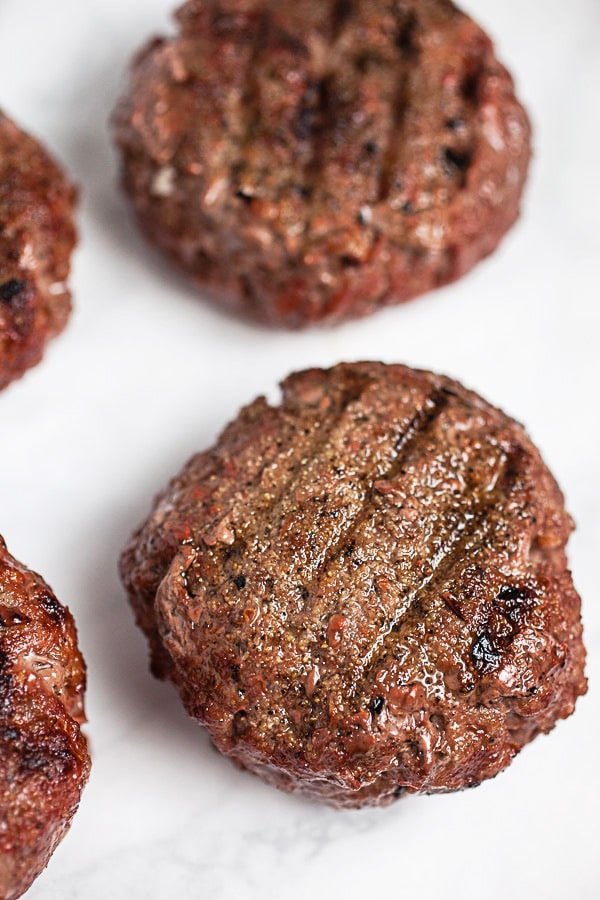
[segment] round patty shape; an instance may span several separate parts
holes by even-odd
[[[71,297],[66,285],[70,264],[70,256],[77,240],[73,222],[76,191],[59,166],[39,143],[21,130],[8,118],[0,112],[0,390],[40,361],[47,342],[65,328],[71,309]]]
[[[181,30],[173,38],[152,40],[134,60],[129,85],[114,115],[115,136],[122,154],[122,179],[146,234],[224,303],[239,312],[271,324],[295,327],[362,316],[457,279],[493,250],[516,218],[530,154],[530,128],[525,112],[514,96],[512,78],[496,59],[488,36],[448,0],[340,0],[328,3],[311,0],[189,0],[176,15]]]
[[[60,604],[42,578],[19,563],[7,551],[4,542],[0,537],[0,897],[4,900],[13,900],[23,894],[47,864],[52,853],[68,829],[89,774],[90,764],[86,740],[79,727],[84,722],[83,697],[85,686],[85,665],[78,648],[75,624],[69,611]]]
[[[150,641],[154,674],[173,680],[190,715],[206,725],[216,746],[240,765],[285,790],[297,790],[343,807],[384,804],[405,792],[445,792],[474,785],[502,770],[524,744],[573,711],[576,698],[586,690],[579,600],[566,565],[565,544],[572,527],[559,489],[522,427],[453,380],[399,365],[359,363],[297,373],[284,380],[282,404],[272,407],[262,396],[241,411],[211,450],[193,457],[157,500],[149,520],[136,532],[121,558],[121,572],[138,620]]]

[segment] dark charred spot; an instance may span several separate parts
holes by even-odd
[[[508,493],[516,488],[520,483],[523,477],[527,463],[527,455],[525,449],[516,443],[508,453],[505,467],[500,480],[500,487],[504,493]]]
[[[370,700],[369,704],[369,708],[371,712],[374,716],[379,715],[382,711],[385,705],[385,701],[383,697],[377,696]]]
[[[28,753],[24,753],[21,758],[21,768],[27,771],[45,771],[50,765],[50,761],[47,756],[37,752],[32,752]]]
[[[501,588],[494,601],[494,604],[509,621],[515,625],[521,625],[525,622],[528,612],[536,605],[535,593],[533,589],[527,586],[516,586],[506,585]]]
[[[304,200],[308,200],[312,195],[313,191],[311,186],[309,185],[299,183],[295,183],[292,188],[293,192],[299,197]],[[277,446],[281,446],[281,442],[279,442]]]
[[[476,68],[475,70],[469,73],[462,86],[462,96],[467,102],[475,104],[478,100],[480,88],[481,80],[483,73],[480,68]]]
[[[10,303],[23,292],[26,286],[26,282],[18,279],[11,279],[0,286],[0,299],[6,303]]]
[[[347,558],[351,557],[353,555],[355,548],[355,544],[354,542],[350,542],[346,547],[343,552],[344,557]]]
[[[458,118],[451,118],[446,121],[446,127],[450,130],[455,132],[461,130],[465,125],[465,120]]]
[[[11,608],[4,606],[0,606],[0,627],[6,627],[17,626],[30,623],[31,619],[27,616]]]
[[[457,397],[459,396],[457,392],[447,387],[442,387],[439,389],[441,393],[449,397]]]
[[[241,189],[240,189],[235,192],[235,196],[240,200],[249,205],[253,201],[253,196]]]
[[[479,673],[484,675],[494,670],[499,664],[501,657],[501,653],[494,644],[490,636],[487,632],[482,632],[476,640],[471,649],[471,657],[474,667]]]
[[[345,267],[356,267],[360,265],[360,260],[356,257],[352,255],[348,254],[342,254],[340,258],[341,264]]]
[[[401,210],[404,214],[412,214],[415,212],[415,208],[411,202],[407,202],[402,205]]]
[[[356,69],[362,74],[367,73],[371,66],[379,62],[379,57],[372,52],[362,52],[355,60]]]
[[[397,785],[399,786],[396,786],[393,792],[393,797],[398,798],[404,795],[407,791],[407,787],[402,785]]]
[[[403,55],[411,57],[416,52],[415,37],[418,26],[418,22],[417,17],[414,13],[410,13],[402,25],[397,35],[395,42],[396,47],[400,50]]]
[[[364,145],[364,149],[367,154],[372,156],[376,154],[379,150],[379,146],[374,140],[368,140]]]
[[[53,595],[47,592],[44,592],[38,595],[38,601],[42,607],[56,624],[59,624],[63,622],[65,618],[65,611],[63,607]]]
[[[240,667],[239,664],[235,663],[231,665],[231,676],[234,682],[239,682],[240,671]]]
[[[445,174],[449,177],[453,177],[458,174],[464,174],[469,167],[471,160],[470,153],[458,151],[450,147],[444,147],[442,152],[441,161]]]
[[[318,514],[317,518],[330,518],[337,519],[340,515],[340,511],[335,509],[333,510],[321,510]]]
[[[233,579],[234,583],[239,590],[243,589],[246,585],[246,579],[244,575],[240,574]]]
[[[301,597],[304,601],[308,600],[310,594],[308,589],[304,586],[302,586],[300,591],[301,595]]]
[[[338,34],[350,15],[352,8],[352,0],[336,0],[333,9],[333,17],[332,26],[334,34]]]
[[[520,601],[526,597],[531,597],[531,589],[524,587],[519,587],[508,585],[502,587],[498,593],[497,600],[504,604],[509,604],[514,601]]]

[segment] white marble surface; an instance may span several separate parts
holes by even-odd
[[[0,7],[0,105],[54,148],[82,186],[81,240],[73,275],[76,309],[68,330],[52,345],[43,364],[0,397],[3,435],[0,450],[0,527],[13,553],[43,574],[76,616],[89,671],[88,714],[94,770],[72,829],[28,895],[33,900],[76,900],[191,898],[285,900],[373,896],[455,900],[600,897],[598,861],[600,621],[598,602],[599,491],[600,157],[600,3],[596,0],[470,0],[466,5],[494,35],[534,119],[536,152],[522,219],[497,254],[460,283],[407,306],[331,331],[293,335],[267,332],[230,320],[194,299],[191,291],[138,238],[118,193],[106,123],[127,57],[149,33],[166,27],[171,0],[2,0]],[[193,451],[207,445],[240,405],[259,392],[268,392],[291,369],[360,357],[402,361],[455,375],[525,423],[561,483],[578,528],[570,544],[571,563],[583,601],[591,687],[573,717],[525,750],[506,773],[473,791],[447,797],[410,798],[385,811],[338,813],[277,792],[235,769],[211,750],[204,732],[187,720],[172,689],[153,680],[147,670],[145,643],[134,625],[116,574],[117,553],[131,529],[146,512],[151,496]]]

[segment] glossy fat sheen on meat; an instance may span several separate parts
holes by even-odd
[[[77,239],[73,222],[76,191],[59,166],[39,143],[21,130],[8,118],[0,112],[0,390],[40,361],[47,342],[65,328],[71,309],[71,298],[66,282],[69,274],[70,256]]]
[[[10,556],[0,537],[0,899],[13,900],[25,892],[47,863],[54,850],[68,829],[89,774],[90,764],[86,740],[79,728],[84,721],[83,698],[85,687],[85,665],[77,645],[75,624],[69,611],[59,603],[46,583]]]
[[[284,380],[282,405],[271,406],[261,397],[240,412],[212,449],[193,457],[157,500],[149,520],[137,531],[123,555],[120,569],[139,623],[149,638],[154,673],[174,681],[190,714],[207,727],[216,746],[239,764],[285,790],[298,790],[339,806],[387,803],[404,792],[452,792],[498,774],[527,742],[573,712],[576,697],[585,692],[579,600],[566,565],[565,544],[572,527],[558,487],[522,427],[453,380],[398,365],[359,363],[301,372]]]
[[[458,278],[493,250],[516,218],[530,155],[530,129],[526,114],[515,97],[511,76],[496,59],[491,41],[479,27],[447,0],[277,0],[190,0],[177,12],[178,35],[152,40],[135,59],[127,88],[114,116],[115,137],[122,154],[122,180],[147,235],[224,304],[243,314],[277,325],[296,327],[366,315],[386,305],[401,302]]]

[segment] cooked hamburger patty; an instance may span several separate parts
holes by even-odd
[[[44,581],[13,558],[0,537],[0,897],[4,900],[13,900],[23,894],[47,864],[52,853],[68,829],[89,774],[90,762],[85,738],[79,725],[84,722],[83,697],[85,686],[85,665],[77,645],[75,624],[69,611],[60,604]]]
[[[122,180],[146,235],[230,308],[275,325],[296,327],[366,315],[386,305],[402,302],[461,276],[493,250],[516,218],[530,154],[530,132],[527,116],[514,95],[512,77],[497,60],[488,35],[447,0],[339,0],[329,3],[306,0],[191,0],[176,13],[180,31],[174,37],[153,39],[134,60],[128,86],[114,116],[115,136],[122,155]]]
[[[216,746],[241,766],[286,790],[298,790],[341,807],[386,803],[405,792],[446,792],[477,784],[501,771],[524,745],[573,711],[576,698],[586,690],[579,600],[567,568],[565,545],[572,527],[559,488],[521,426],[452,379],[398,365],[359,363],[297,373],[284,380],[282,404],[272,407],[262,396],[241,411],[212,449],[194,456],[158,498],[149,519],[135,534],[121,558],[121,572],[138,621],[149,639],[154,674],[173,680],[190,715],[206,726]]]
[[[58,165],[38,142],[18,128],[13,122],[0,112],[0,390],[40,361],[47,342],[65,328],[71,308],[71,299],[66,283],[70,265],[70,256],[76,241],[73,221],[76,191]]]

